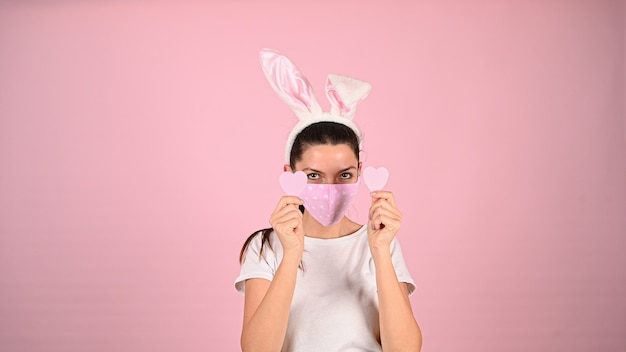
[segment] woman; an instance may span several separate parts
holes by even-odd
[[[262,65],[267,78],[280,96],[294,111],[300,120],[289,137],[286,148],[285,172],[305,172],[308,184],[301,196],[282,196],[270,217],[271,228],[250,235],[241,252],[242,270],[235,287],[245,295],[244,316],[241,344],[243,351],[419,351],[421,347],[421,332],[414,318],[408,296],[416,288],[404,262],[396,236],[402,217],[391,192],[381,191],[372,192],[368,225],[357,224],[344,215],[358,187],[362,164],[359,160],[361,133],[352,121],[355,105],[366,96],[370,88],[366,83],[346,77],[331,75],[327,83],[327,95],[333,107],[330,113],[323,113],[315,100],[310,84],[289,60],[275,51],[265,50],[261,53]]]

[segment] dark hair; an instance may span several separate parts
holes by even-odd
[[[324,144],[331,145],[345,144],[351,147],[358,161],[359,158],[359,139],[355,132],[349,127],[340,123],[330,122],[317,122],[306,127],[296,136],[290,152],[290,168],[295,171],[295,164],[300,161],[304,152],[311,146]]]
[[[358,162],[360,153],[359,146],[359,138],[353,129],[341,123],[329,122],[317,122],[306,127],[296,136],[290,152],[290,168],[295,171],[295,164],[300,161],[304,152],[312,146],[319,145],[333,145],[346,144],[353,150]],[[242,264],[247,249],[250,243],[257,235],[261,234],[262,238],[261,249],[259,255],[263,255],[263,250],[266,243],[271,250],[271,245],[268,238],[273,230],[272,228],[267,228],[255,232],[248,237],[244,243],[240,252],[239,260]],[[300,205],[300,210],[304,212],[304,207]]]

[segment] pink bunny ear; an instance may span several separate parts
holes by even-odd
[[[287,105],[288,104],[300,119],[306,118],[313,113],[321,113],[321,108],[315,98],[311,85],[301,72],[288,58],[274,50],[268,49],[263,49],[260,54],[261,65],[266,77],[275,91]]]
[[[355,113],[356,105],[364,99],[368,95],[371,90],[371,85],[368,83],[351,77],[333,74],[329,74],[327,79],[326,86],[326,95],[332,106],[331,111],[332,115],[339,115],[351,119]]]

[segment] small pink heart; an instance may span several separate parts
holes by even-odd
[[[373,167],[366,167],[363,171],[363,178],[365,183],[369,190],[373,192],[373,191],[382,190],[386,184],[388,180],[389,176],[389,172],[385,167],[381,167],[377,169]]]
[[[279,180],[281,187],[286,194],[292,196],[300,196],[307,184],[307,174],[301,171],[298,171],[294,173],[288,172],[284,172],[280,175]]]

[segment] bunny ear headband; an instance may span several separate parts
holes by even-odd
[[[333,74],[329,74],[326,83],[326,95],[331,104],[331,112],[323,112],[314,95],[312,87],[301,71],[286,57],[271,49],[263,49],[260,54],[260,59],[264,74],[274,90],[279,96],[295,113],[299,121],[290,133],[286,145],[286,163],[289,164],[290,154],[296,136],[306,127],[317,122],[336,122],[347,126],[355,132],[359,140],[360,145],[362,143],[360,131],[353,121],[356,105],[364,99],[371,90],[371,84],[350,77]]]

